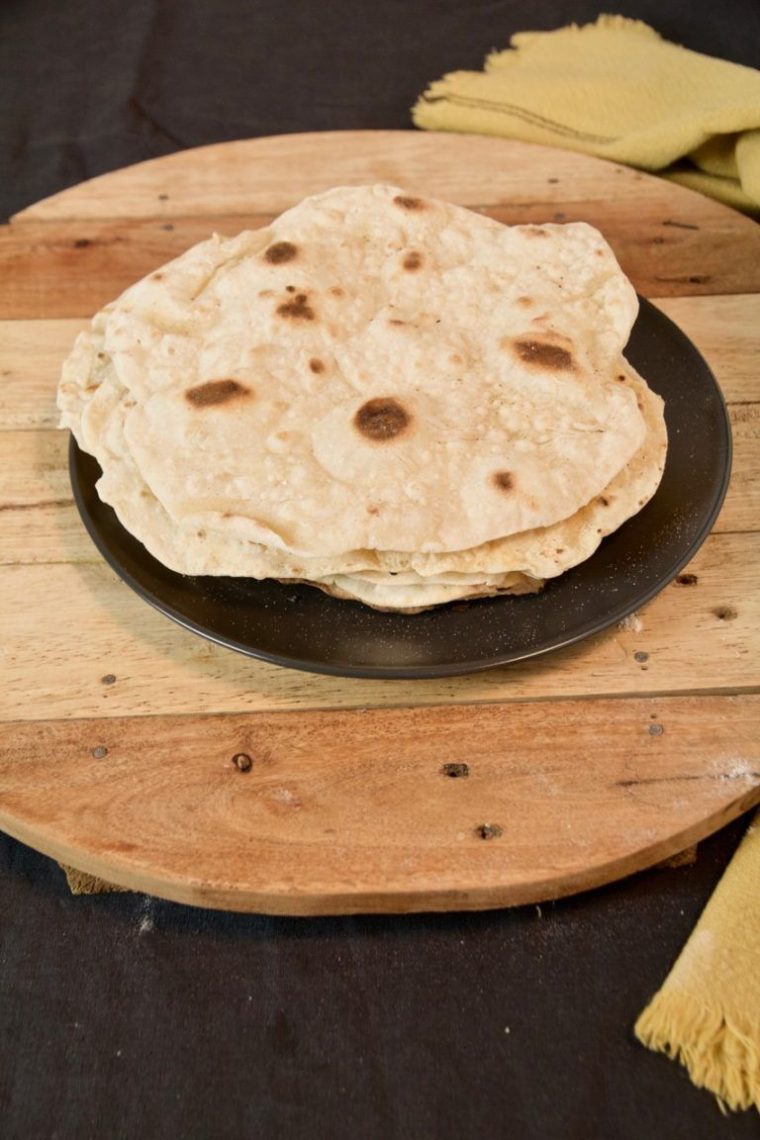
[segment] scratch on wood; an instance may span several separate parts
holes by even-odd
[[[70,497],[69,499],[41,501],[32,503],[19,504],[7,503],[0,503],[0,512],[5,511],[17,511],[30,510],[47,507],[59,507],[71,505],[73,501]]]
[[[698,231],[700,227],[695,224],[685,223],[670,219],[662,221],[663,225],[682,229]]]
[[[654,275],[654,280],[665,283],[684,284],[703,284],[708,283],[711,279],[711,275],[699,274],[693,274],[686,276],[670,276]]]
[[[760,771],[745,771],[739,776],[731,772],[675,774],[671,776],[664,776],[645,778],[633,778],[616,781],[613,786],[625,788],[675,782],[683,782],[705,780],[721,782],[739,779],[760,779]]]

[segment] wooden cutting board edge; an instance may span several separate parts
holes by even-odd
[[[538,902],[588,889],[649,867],[688,847],[760,802],[760,694],[735,697],[606,698],[487,706],[446,706],[350,710],[24,722],[0,725],[0,823],[6,831],[59,860],[123,887],[194,905],[276,914],[325,914],[485,908]]]

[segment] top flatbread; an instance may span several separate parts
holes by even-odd
[[[380,186],[338,189],[303,202],[266,229],[202,243],[132,288],[95,318],[65,366],[59,397],[63,422],[102,463],[109,502],[129,499],[137,479],[174,526],[311,560],[371,551],[435,558],[555,525],[590,503],[640,452],[648,432],[632,386],[616,379],[619,358],[637,311],[636,296],[600,234],[587,225],[506,227],[467,210]]]

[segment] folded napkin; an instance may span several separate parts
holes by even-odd
[[[637,1021],[634,1031],[641,1042],[653,1050],[661,1051],[685,1065],[693,1082],[717,1095],[722,1108],[739,1109],[760,1108],[760,817],[758,813],[664,984]]]
[[[456,71],[431,84],[412,110],[415,125],[423,128],[499,135],[580,151],[662,174],[750,213],[760,213],[760,71],[696,53],[661,39],[657,32],[640,21],[603,14],[595,23],[581,27],[573,25],[550,32],[522,32],[511,37],[511,48],[488,56],[483,72]]]

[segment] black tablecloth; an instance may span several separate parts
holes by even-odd
[[[696,866],[648,873],[572,900],[487,914],[297,920],[219,914],[129,895],[72,898],[57,866],[20,844],[0,835],[0,1136],[7,1140],[154,1137],[379,1138],[666,1138],[757,1137],[756,1113],[723,1120],[710,1096],[693,1088],[680,1068],[636,1045],[630,1028],[687,937],[743,832],[741,820],[701,846]],[[408,108],[429,80],[458,67],[476,67],[514,31],[595,19],[598,5],[572,0],[423,0],[324,0],[71,2],[6,0],[0,6],[0,213],[4,215],[79,180],[149,157],[219,140],[301,130],[410,126]],[[709,8],[688,0],[630,0],[615,10],[646,20],[685,46],[754,66],[760,65],[760,4],[755,0],[725,0]]]

